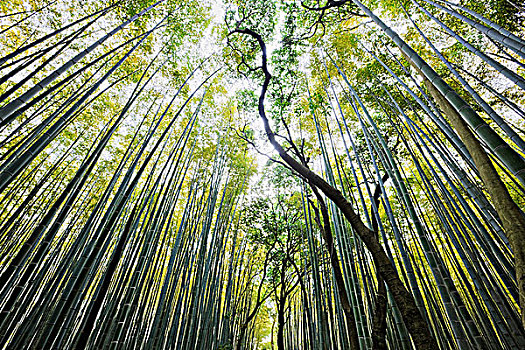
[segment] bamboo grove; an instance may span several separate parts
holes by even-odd
[[[403,0],[249,1],[107,0],[0,1],[0,346],[5,349],[525,349],[525,46],[523,5],[512,0]]]

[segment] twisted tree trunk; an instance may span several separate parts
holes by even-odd
[[[321,190],[340,210],[372,255],[374,262],[390,290],[398,306],[408,330],[412,336],[414,343],[418,349],[437,349],[438,346],[418,308],[413,297],[404,285],[382,246],[376,238],[377,234],[366,226],[354,210],[352,206],[338,189],[334,188],[318,175],[291,157],[276,139],[265,112],[264,102],[266,93],[271,79],[271,75],[268,70],[267,63],[266,45],[259,34],[249,29],[236,29],[230,33],[246,34],[257,40],[262,52],[262,64],[260,68],[264,74],[264,80],[258,103],[258,111],[264,125],[265,131],[270,142],[284,162],[313,185]]]

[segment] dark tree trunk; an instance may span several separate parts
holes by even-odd
[[[375,306],[372,322],[372,350],[387,350],[386,338],[386,328],[387,324],[386,320],[387,308],[387,291],[384,280],[379,272],[377,272],[377,279],[378,283]],[[381,193],[381,185],[377,184],[376,188],[373,195],[373,199],[375,206],[372,206],[371,213],[379,210],[380,201],[379,197]],[[375,232],[378,232],[378,223],[375,215],[372,215],[372,227]],[[390,175],[386,174],[380,179],[383,184],[388,180],[389,176]]]
[[[285,308],[287,296],[287,289],[286,291],[285,275],[287,265],[285,260],[281,267],[281,277],[280,275],[281,284],[280,295],[277,301],[277,321],[278,325],[277,334],[277,346],[278,350],[285,350],[284,343],[284,337],[285,315]]]

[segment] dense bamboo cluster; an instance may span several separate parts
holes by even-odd
[[[263,37],[246,17],[225,23],[230,57],[205,56],[202,38],[212,33],[203,17],[211,13],[198,2],[121,0],[68,5],[60,1],[15,2],[0,19],[0,141],[0,346],[4,349],[256,349],[270,346],[280,349],[525,349],[525,132],[525,39],[465,5],[451,0],[394,1],[388,4],[398,12],[397,22],[357,0],[297,2],[297,8],[320,16],[314,26],[323,25],[326,33],[309,52],[312,63],[292,88],[302,91],[293,103],[293,113],[279,115],[271,106],[278,81]],[[263,88],[253,109],[223,90],[232,60]],[[258,114],[263,123],[263,136],[276,153],[265,168],[279,174],[272,177],[255,165],[256,141],[241,125],[242,114]],[[323,16],[347,6],[361,22],[348,42],[336,44],[344,35],[331,37]],[[458,65],[443,49],[445,40],[454,40],[472,67]],[[480,39],[474,43],[464,32],[475,32]],[[508,0],[519,15],[525,10]],[[255,49],[254,59],[244,52]],[[240,47],[237,38],[248,38]]]

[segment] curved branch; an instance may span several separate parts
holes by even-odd
[[[324,11],[332,8],[339,7],[351,0],[328,0],[326,4],[324,6],[318,7],[311,7],[307,5],[306,5],[304,1],[301,2],[301,6],[308,10],[315,11]]]

